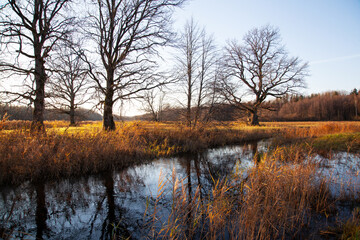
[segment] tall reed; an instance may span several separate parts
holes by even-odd
[[[270,136],[270,132],[261,132],[245,133],[240,130],[221,129],[214,127],[193,130],[185,127],[173,125],[167,126],[152,124],[145,122],[132,122],[119,124],[117,130],[112,132],[106,132],[97,127],[88,126],[75,128],[55,128],[48,130],[46,134],[32,135],[25,129],[0,131],[0,184],[11,183],[15,184],[27,180],[39,181],[40,180],[96,173],[117,168],[123,168],[141,162],[147,161],[155,157],[172,155],[185,152],[195,152],[204,150],[210,147],[240,142],[249,139],[259,139]]]
[[[247,178],[242,178],[243,174],[235,173],[229,178],[214,180],[214,186],[206,196],[201,196],[198,188],[190,194],[185,179],[177,180],[173,183],[172,207],[168,218],[161,222],[161,218],[154,217],[162,206],[155,204],[159,201],[156,200],[154,205],[157,210],[152,217],[152,238],[173,239],[270,239],[301,237],[301,232],[309,223],[313,213],[319,214],[330,211],[333,203],[326,180],[319,180],[316,173],[317,165],[301,158],[296,159],[289,165],[278,157],[286,154],[281,152],[285,149],[277,149],[273,152],[263,155],[262,161],[247,172]],[[156,199],[161,199],[167,194],[164,190],[159,192]]]

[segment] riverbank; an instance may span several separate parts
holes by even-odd
[[[310,142],[325,142],[324,146],[339,145],[357,141],[357,123],[281,123],[266,123],[259,127],[251,127],[238,123],[218,124],[194,131],[173,123],[130,122],[118,126],[118,130],[110,133],[102,132],[100,124],[81,125],[75,128],[55,127],[48,130],[47,135],[34,137],[20,131],[2,133],[17,137],[6,146],[10,148],[23,137],[28,146],[22,148],[24,156],[33,158],[26,167],[37,166],[46,174],[58,174],[32,179],[17,186],[3,186],[0,201],[0,237],[13,236],[47,236],[51,238],[99,238],[100,235],[110,239],[162,239],[172,238],[215,239],[219,238],[258,239],[333,239],[356,239],[360,232],[359,223],[360,191],[359,166],[359,155],[346,151],[327,158],[318,154]],[[241,140],[259,137],[266,132],[272,139],[230,146],[225,140]],[[225,144],[225,147],[208,149],[200,153],[196,151],[195,144],[201,149],[208,144]],[[43,152],[43,159],[34,164],[40,155],[30,155],[37,152]],[[68,162],[58,160],[67,155],[65,151],[70,151]],[[71,160],[73,156],[83,156],[83,161]],[[26,171],[19,160],[18,169]],[[47,157],[52,157],[58,161],[49,161]],[[129,157],[128,162],[121,162],[125,157]],[[182,154],[186,148],[189,154]],[[81,152],[81,147],[88,151]],[[155,159],[147,158],[152,155]]]
[[[180,153],[199,152],[211,147],[222,146],[272,137],[277,137],[284,142],[298,141],[304,139],[309,139],[331,133],[349,133],[360,132],[360,123],[354,122],[331,122],[321,123],[317,122],[281,123],[264,123],[258,127],[252,127],[236,122],[211,124],[194,129],[189,129],[180,123],[172,122],[168,123],[134,122],[117,123],[117,130],[113,132],[104,132],[101,128],[101,122],[87,122],[75,127],[67,127],[64,122],[47,122],[47,133],[34,136],[29,134],[26,122],[10,121],[2,124],[2,129],[0,133],[0,185],[9,184],[18,184],[27,180],[34,181],[54,180],[65,177],[95,174],[114,169],[121,169],[136,164],[148,161],[156,157],[173,156]]]
[[[148,161],[156,157],[173,156],[177,154],[202,151],[210,147],[221,146],[248,141],[258,140],[272,136],[275,130],[264,127],[254,128],[239,127],[235,124],[231,126],[221,125],[211,125],[194,130],[175,123],[128,122],[119,124],[116,131],[110,132],[103,132],[99,123],[89,123],[75,127],[56,127],[48,128],[47,134],[32,135],[22,128],[9,130],[3,130],[0,134],[0,185],[7,184],[18,184],[24,181],[38,181],[51,180],[65,177],[95,174],[105,171],[124,168],[136,164]],[[54,122],[54,127],[59,123]]]

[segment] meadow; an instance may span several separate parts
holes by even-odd
[[[232,123],[228,125],[214,124],[196,129],[190,129],[178,123],[125,122],[117,124],[117,130],[112,132],[102,131],[101,122],[86,122],[74,127],[70,127],[64,122],[46,122],[47,130],[46,134],[31,135],[29,131],[30,123],[19,121],[10,121],[3,124],[0,134],[0,169],[1,173],[0,184],[16,184],[27,180],[38,181],[81,175],[94,174],[114,169],[120,169],[131,165],[148,161],[156,157],[171,156],[181,153],[197,152],[212,147],[239,143],[245,141],[258,140],[269,137],[274,133],[275,129],[264,127],[254,128],[242,127],[238,124]]]
[[[104,173],[151,161],[156,158],[201,152],[209,148],[237,144],[271,138],[271,145],[266,152],[256,154],[256,164],[249,169],[245,178],[242,173],[237,172],[225,178],[214,179],[213,189],[204,196],[199,188],[195,189],[192,196],[188,195],[186,179],[178,179],[174,171],[172,182],[172,206],[170,215],[164,222],[160,221],[159,211],[161,199],[166,192],[164,188],[166,180],[160,178],[158,194],[143,215],[148,217],[149,238],[171,239],[220,239],[224,238],[245,239],[280,239],[298,237],[305,231],[311,231],[316,218],[327,219],[340,213],[336,207],[339,202],[346,202],[352,204],[351,214],[332,225],[325,225],[306,236],[342,239],[360,239],[360,193],[355,191],[334,196],[330,192],[331,180],[319,177],[318,172],[320,165],[316,156],[321,155],[329,158],[338,151],[359,156],[360,150],[360,122],[265,122],[253,127],[240,122],[214,123],[191,129],[179,122],[169,122],[159,123],[138,121],[117,123],[117,130],[112,132],[103,132],[101,122],[85,122],[69,127],[67,122],[46,122],[46,134],[33,135],[29,133],[30,122],[20,121],[3,121],[0,125],[0,184],[4,186],[18,185],[26,181],[38,182]],[[114,230],[113,239],[122,237]]]

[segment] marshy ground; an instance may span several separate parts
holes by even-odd
[[[10,121],[1,123],[0,140],[0,178],[2,197],[1,204],[4,210],[0,212],[0,236],[6,239],[15,237],[32,238],[58,238],[65,230],[55,224],[60,218],[65,229],[82,225],[80,233],[67,233],[67,237],[88,238],[114,238],[233,239],[290,239],[294,238],[309,239],[358,239],[360,232],[360,193],[359,186],[360,122],[306,122],[262,123],[258,128],[235,122],[211,124],[194,129],[190,129],[180,123],[127,122],[118,124],[115,132],[103,132],[99,122],[86,122],[71,128],[64,122],[47,122],[47,134],[29,135],[27,122]],[[133,205],[121,195],[136,191],[146,192],[147,196],[131,199],[142,218],[134,225],[124,218],[128,213],[122,210],[125,205]],[[73,219],[86,208],[76,206],[79,201],[88,206],[97,205],[90,220],[77,222]],[[218,155],[207,149],[217,147],[224,152],[230,146],[243,146],[240,152],[248,152],[246,156],[235,152]],[[149,181],[147,175],[152,175],[152,191],[147,193]],[[268,139],[265,146],[256,143],[263,139]],[[36,218],[35,224],[31,225],[26,219]],[[165,166],[168,175],[159,169]],[[67,203],[63,207],[53,202]],[[253,143],[247,146],[244,142]]]

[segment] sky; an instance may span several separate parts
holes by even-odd
[[[307,88],[302,93],[307,94],[323,92],[331,90],[341,90],[350,91],[355,88],[360,88],[360,0],[191,0],[183,8],[176,11],[174,15],[174,28],[178,31],[182,30],[184,24],[192,17],[201,26],[205,27],[207,32],[215,37],[218,47],[226,46],[227,41],[235,39],[241,42],[244,35],[251,29],[269,24],[275,27],[279,28],[283,43],[291,56],[296,56],[309,63],[310,76],[306,78]]]
[[[267,25],[271,25],[279,29],[283,43],[291,56],[296,56],[309,64],[310,75],[306,78],[307,86],[301,93],[306,95],[334,90],[350,92],[354,88],[360,89],[360,0],[188,0],[182,8],[175,10],[173,17],[173,27],[176,32],[181,32],[186,22],[192,18],[200,27],[204,27],[208,33],[213,35],[219,48],[224,47],[229,40],[234,40],[242,41],[243,36],[251,29]],[[127,103],[122,113],[129,116],[142,114],[140,103]],[[115,114],[120,114],[115,109]]]

